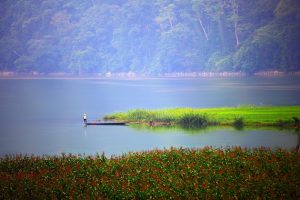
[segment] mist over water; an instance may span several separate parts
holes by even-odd
[[[82,123],[82,114],[87,111],[89,121],[102,118],[105,114],[139,108],[153,109],[181,107],[213,107],[236,106],[245,104],[264,105],[300,105],[300,79],[295,77],[279,77],[275,78],[257,77],[244,77],[241,78],[177,79],[118,80],[98,79],[90,80],[44,79],[22,80],[0,80],[0,155],[20,153],[35,154],[52,154],[69,153],[92,154],[104,152],[108,155],[159,148],[167,148],[171,146],[180,147],[195,147],[212,146],[216,147],[238,145],[248,147],[257,147],[261,146],[291,148],[296,147],[298,135],[292,131],[282,130],[247,130],[239,131],[232,128],[225,128],[194,131],[193,133],[179,129],[167,129],[159,132],[149,129],[136,129],[126,126],[122,127],[106,126],[90,126],[85,128]]]

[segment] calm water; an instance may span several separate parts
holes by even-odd
[[[230,128],[209,129],[190,132],[178,129],[150,130],[127,127],[91,126],[85,128],[82,124],[82,113],[87,112],[90,121],[100,118],[108,113],[138,108],[147,108],[151,109],[177,107],[209,107],[236,106],[242,104],[271,105],[300,105],[300,79],[293,77],[269,78],[251,77],[249,78],[222,78],[183,80],[157,79],[149,80],[48,80],[44,79],[38,80],[0,80],[0,155],[20,153],[35,154],[58,154],[62,152],[69,153],[92,154],[105,152],[106,155],[121,154],[130,151],[135,151],[174,146],[179,147],[192,147],[213,146],[217,147],[237,145],[251,147],[257,147],[261,146],[291,148],[296,147],[298,136],[293,131],[279,130],[246,130],[240,131]]]

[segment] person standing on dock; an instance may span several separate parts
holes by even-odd
[[[87,124],[87,114],[85,113],[84,112],[83,117],[84,124]]]

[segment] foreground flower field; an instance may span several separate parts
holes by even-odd
[[[253,149],[232,148],[218,149],[208,147],[201,149],[179,149],[175,148],[134,153],[108,159],[103,155],[98,155],[91,157],[68,155],[46,157],[26,156],[7,156],[0,159],[0,199],[99,199],[103,198],[114,199],[193,199],[197,198],[214,199],[300,199],[300,153],[279,149],[274,151],[265,148]]]

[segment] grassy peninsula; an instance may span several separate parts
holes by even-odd
[[[123,112],[115,113],[105,116],[106,121],[107,120],[125,121],[131,123],[146,123],[150,125],[177,125],[188,128],[199,127],[203,127],[213,125],[227,125],[239,127],[248,126],[259,126],[290,127],[290,128],[299,126],[300,112],[300,106],[240,106],[238,107],[210,108],[179,108],[169,109],[151,110],[141,109],[131,110],[127,112]]]
[[[108,159],[102,155],[86,157],[66,155],[46,157],[26,156],[7,156],[0,159],[0,199],[296,199],[300,198],[300,156],[299,152],[279,149],[273,150],[263,148],[255,149],[245,149],[237,147],[225,149],[204,148],[200,149],[178,149],[174,148],[162,150],[156,150],[145,152],[132,153]]]

